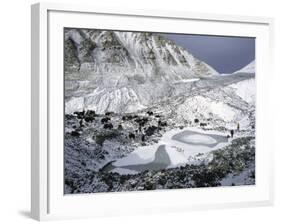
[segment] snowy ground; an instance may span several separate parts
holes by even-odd
[[[233,173],[228,174],[225,178],[223,178],[220,182],[222,186],[229,186],[238,185],[236,186],[243,185],[251,185],[253,181],[252,179],[253,177],[254,179],[255,167],[255,163],[252,163],[248,168],[237,174]],[[251,177],[252,177],[252,178],[248,178]]]
[[[127,114],[114,112],[108,114],[100,113],[94,113],[92,121],[87,121],[88,115],[71,114],[66,117],[66,127],[65,150],[66,166],[65,170],[66,192],[74,193],[160,189],[240,185],[255,184],[255,147],[251,143],[255,135],[255,79],[253,74],[238,74],[230,76],[218,77],[210,79],[194,79],[173,83],[172,93],[170,86],[165,84],[162,90],[169,95],[169,99],[161,97],[163,100],[154,104],[145,101],[149,108]],[[134,94],[128,89],[122,92],[116,91],[116,96],[125,93],[129,100]],[[239,124],[240,131],[234,133],[234,139],[227,138],[231,130],[236,130]],[[159,95],[154,87],[152,96],[155,101]],[[131,105],[134,105],[140,101],[135,100]],[[110,96],[110,102],[115,101]],[[73,104],[80,104],[79,100]],[[78,85],[84,85],[83,81]],[[111,129],[105,126],[111,125]],[[103,122],[104,118],[109,121]],[[85,113],[89,113],[86,108]],[[111,111],[110,107],[107,112]]]
[[[195,82],[201,80],[198,78],[194,78],[190,79],[184,79],[174,82],[174,84],[181,83]]]
[[[128,174],[132,172],[141,171],[145,169],[145,165],[147,165],[147,169],[155,169],[176,167],[188,164],[196,164],[204,162],[204,160],[208,159],[209,154],[208,153],[212,151],[225,146],[229,144],[225,134],[217,131],[205,131],[195,128],[187,128],[183,129],[174,129],[165,133],[158,143],[156,144],[143,147],[140,147],[129,154],[113,163],[113,168],[110,172],[116,172],[122,174]],[[168,156],[169,160],[168,162],[164,163],[164,159],[160,160],[156,155],[161,156]]]

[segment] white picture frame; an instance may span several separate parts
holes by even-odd
[[[270,89],[272,84],[268,77],[272,74],[273,25],[274,21],[270,18],[208,14],[185,12],[177,12],[113,9],[98,9],[93,6],[67,5],[61,4],[39,3],[32,6],[32,93],[32,122],[31,175],[32,179],[31,188],[31,213],[33,218],[39,220],[108,216],[145,213],[183,211],[197,209],[225,208],[272,205],[273,201],[273,146],[269,132],[271,120],[270,112],[272,108],[268,102],[267,93]],[[63,45],[62,27],[75,27],[154,31],[186,32],[215,35],[250,36],[256,37],[257,43],[256,47],[257,107],[257,126],[256,185],[252,186],[207,188],[201,189],[168,190],[144,192],[130,192],[75,195],[71,196],[63,194],[63,144],[62,132],[63,108],[63,73],[62,66]]]

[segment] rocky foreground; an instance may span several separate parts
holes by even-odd
[[[133,151],[135,147],[156,143],[163,133],[170,129],[175,128],[166,118],[151,111],[147,111],[139,114],[121,115],[110,113],[103,115],[96,114],[92,111],[78,112],[73,115],[66,115],[65,154],[65,193],[83,193],[106,192],[125,191],[186,188],[226,186],[237,185],[246,185],[255,184],[255,141],[253,136],[243,136],[243,134],[232,140],[228,146],[211,152],[211,158],[208,163],[204,162],[194,165],[186,165],[174,168],[159,170],[149,170],[136,174],[130,174],[122,175],[115,173],[103,171],[103,167],[109,163],[128,154]],[[203,123],[198,120],[194,120],[192,125],[196,125],[202,128],[206,128],[207,123]]]

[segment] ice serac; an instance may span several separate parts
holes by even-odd
[[[188,51],[177,45],[160,34],[141,32],[125,32],[94,30],[79,29],[65,29],[65,56],[64,60],[65,68],[65,91],[66,113],[71,113],[75,111],[80,111],[84,109],[94,109],[99,113],[103,113],[107,111],[111,111],[120,113],[133,112],[137,111],[174,96],[180,93],[177,83],[183,83],[189,80],[195,80],[217,76],[218,74],[212,67],[192,56]]]

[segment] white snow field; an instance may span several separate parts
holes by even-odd
[[[215,131],[205,131],[195,128],[187,128],[183,129],[174,129],[165,133],[157,144],[148,146],[140,147],[124,157],[111,164],[115,167],[111,172],[116,172],[120,174],[129,174],[133,172],[139,172],[145,170],[147,164],[147,169],[169,168],[181,166],[187,164],[198,164],[210,159],[209,152],[225,146],[230,143],[223,133]],[[158,162],[162,160],[156,157],[156,153],[160,157],[168,157],[163,160],[163,162]]]
[[[212,144],[217,142],[213,137],[205,135],[195,134],[194,135],[190,135],[186,136],[186,134],[183,139],[183,140],[191,143],[199,143],[208,144]]]
[[[236,94],[240,97],[245,101],[250,104],[254,104],[255,103],[256,91],[256,86],[255,79],[253,78],[245,80],[244,80],[234,84],[230,85],[230,87],[234,89]]]
[[[177,81],[174,82],[174,84],[181,83],[195,82],[201,80],[198,78],[193,78],[191,79],[184,79]]]
[[[202,116],[204,117],[208,117],[211,112],[213,114],[225,121],[228,122],[232,121],[235,117],[235,115],[239,112],[227,104],[226,103],[221,101],[217,101],[207,97],[198,95],[199,96],[190,97],[185,100],[185,102],[178,106],[177,114],[183,114],[183,116],[197,118],[195,117],[199,115],[195,113],[186,113],[186,111],[199,111]]]
[[[154,160],[156,151],[158,147],[158,144],[157,147],[147,146],[136,149],[125,157],[122,158],[113,163],[114,166],[119,167],[130,165],[141,164],[146,164],[151,162]]]

